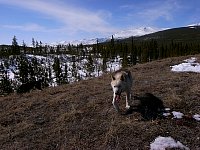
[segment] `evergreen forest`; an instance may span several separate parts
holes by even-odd
[[[174,57],[197,54],[200,53],[200,27],[197,26],[193,28],[183,27],[185,28],[170,29],[139,37],[131,37],[127,39],[114,39],[113,37],[102,44],[97,40],[95,44],[91,45],[85,45],[81,44],[77,45],[57,45],[51,46],[43,43],[32,38],[32,46],[27,46],[26,43],[19,44],[16,36],[13,37],[11,45],[0,45],[0,95],[8,94],[16,91],[19,87],[21,85],[30,81],[35,81],[42,80],[42,87],[54,86],[71,83],[77,81],[99,76],[103,73],[113,71],[111,63],[120,63],[119,67],[126,67],[155,60],[162,59],[170,57]],[[13,73],[11,78],[10,72]]]

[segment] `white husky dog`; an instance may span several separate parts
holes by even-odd
[[[133,81],[132,76],[130,71],[126,70],[123,70],[121,69],[113,73],[111,77],[112,79],[111,84],[113,91],[113,99],[112,103],[114,107],[117,111],[118,112],[120,112],[119,105],[118,107],[118,102],[120,99],[121,93],[124,92],[126,93],[126,109],[129,109],[130,107],[129,103],[130,105],[131,93],[131,89]]]

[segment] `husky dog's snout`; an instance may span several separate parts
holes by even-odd
[[[121,95],[121,92],[117,91],[116,93],[115,91],[115,95]]]
[[[120,95],[122,91],[121,87],[119,86],[114,86],[114,89],[113,90],[116,95]]]

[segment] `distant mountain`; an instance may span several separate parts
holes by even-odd
[[[196,24],[191,24],[187,26],[189,27],[200,26],[200,23],[194,23]]]
[[[133,36],[135,37],[144,35],[156,32],[160,30],[160,29],[149,27],[138,27],[140,28],[135,28],[121,31],[114,34],[113,37],[116,39],[121,39],[128,38]]]
[[[162,30],[162,29],[155,28],[149,27],[141,27],[137,28],[134,28],[120,31],[112,35],[116,39],[123,39],[128,38],[133,36],[135,37],[144,35],[156,32]],[[112,37],[111,35],[110,37],[100,38],[84,39],[80,40],[68,41],[63,41],[51,43],[52,46],[59,45],[59,44],[62,45],[69,45],[67,44],[77,45],[82,43],[84,45],[89,45],[97,43],[97,39],[99,43],[105,42],[111,39]]]
[[[76,45],[82,44],[85,45],[91,45],[97,43],[97,39],[99,43],[105,42],[109,39],[111,38],[93,38],[91,39],[84,39],[80,40],[66,41],[55,42],[50,44],[51,46],[62,45],[69,45],[67,44]]]
[[[141,40],[156,39],[158,41],[163,41],[167,42],[167,41],[171,42],[173,40],[175,42],[200,42],[200,26],[192,26],[194,25],[186,27],[173,28],[156,32],[150,34],[142,35],[144,36],[135,37],[134,40]],[[124,39],[121,41],[127,42],[131,42],[131,39],[129,38],[125,39]]]

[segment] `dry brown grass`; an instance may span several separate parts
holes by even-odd
[[[106,74],[101,77],[67,85],[63,85],[58,87],[45,89],[42,91],[34,91],[21,95],[14,94],[4,97],[0,97],[0,148],[3,149],[77,149],[140,149],[144,150],[149,149],[150,143],[158,136],[171,136],[193,150],[200,150],[200,122],[187,119],[180,121],[170,118],[144,121],[139,111],[128,115],[120,115],[116,113],[112,106],[112,90],[110,84],[110,75]],[[196,114],[200,114],[200,83],[199,85],[200,74],[196,73],[175,73],[170,71],[170,66],[181,62],[188,57],[171,58],[152,62],[144,64],[139,64],[133,67],[129,68],[134,77],[134,84],[132,92],[133,95],[141,95],[145,93],[151,93],[162,100],[165,106],[171,108],[171,110],[179,111],[188,116]],[[120,103],[123,109],[125,106],[124,97]],[[196,55],[200,59],[200,55]]]

